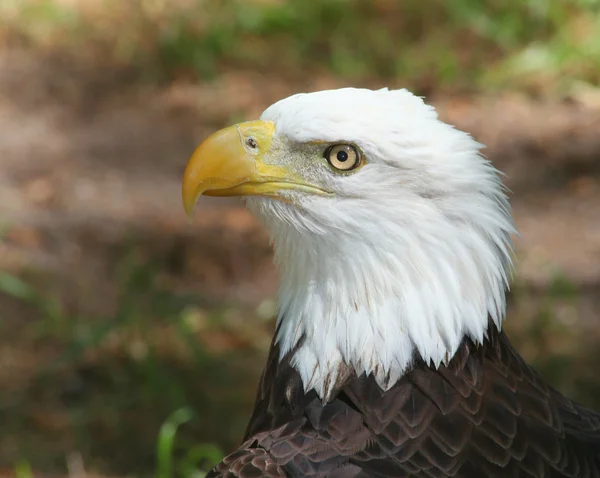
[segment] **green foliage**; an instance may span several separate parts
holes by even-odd
[[[0,292],[1,292],[15,298],[23,300],[33,300],[36,296],[34,289],[24,281],[15,275],[0,271]]]
[[[205,312],[200,297],[179,295],[161,284],[159,265],[132,252],[127,253],[115,275],[122,295],[114,314],[97,318],[83,317],[67,312],[59,299],[37,292],[23,279],[10,276],[4,287],[16,300],[23,300],[39,311],[39,320],[25,324],[20,334],[29,335],[30,349],[49,345],[58,352],[40,366],[25,388],[0,396],[0,414],[6,418],[0,431],[0,442],[19,435],[20,451],[36,469],[65,470],[61,454],[66,449],[78,450],[92,469],[108,469],[110,473],[135,471],[138,477],[156,473],[157,478],[200,478],[223,455],[215,442],[231,448],[243,431],[257,377],[246,371],[244,363],[257,370],[242,350],[221,358],[209,355],[197,335],[199,317],[216,328],[228,314],[224,307],[213,307]],[[54,438],[58,432],[30,425],[29,418],[47,408],[67,423],[71,442],[61,443]],[[149,455],[156,448],[156,471],[152,472],[153,462],[139,458]],[[19,462],[21,476],[25,476],[27,468]]]
[[[488,84],[499,85],[505,80],[527,87],[534,88],[545,82],[553,84],[558,91],[568,92],[577,86],[579,82],[587,82],[596,86],[600,84],[600,0],[574,0],[562,2],[546,2],[539,0],[528,2],[532,12],[538,20],[533,34],[527,34],[526,30],[529,25],[521,18],[519,30],[527,41],[517,42],[513,52],[488,71],[482,80]]]
[[[204,468],[209,468],[217,463],[222,459],[223,455],[219,448],[211,444],[198,444],[191,446],[179,460],[177,466],[174,465],[175,457],[175,438],[179,427],[185,423],[193,419],[194,413],[189,409],[183,408],[174,412],[162,426],[159,435],[157,445],[157,469],[156,478],[172,478],[175,476],[179,476],[183,478],[203,478],[206,474],[198,469],[201,465]]]
[[[18,478],[33,478],[33,474],[30,463],[21,459],[16,465],[15,468],[15,477]]]
[[[147,0],[125,3],[106,0],[104,7],[87,13],[47,0],[33,0],[15,8],[20,13],[7,22],[8,30],[22,34],[35,44],[48,38],[74,52],[102,51],[124,63],[136,65],[166,80],[180,75],[211,78],[230,66],[292,76],[329,72],[351,80],[394,79],[417,90],[436,88],[495,88],[511,86],[532,89],[556,88],[566,92],[579,81],[598,84],[600,79],[600,0],[569,0],[552,2],[543,0],[476,1],[406,0],[400,3],[387,0],[329,0],[317,1],[295,0],[203,0],[158,3]]]
[[[51,0],[40,0],[31,2],[16,0],[4,0],[0,6],[0,30],[10,29],[14,25],[20,25],[24,27],[16,30],[20,36],[22,41],[35,46],[48,44],[56,41],[59,37],[63,37],[76,28],[80,20],[76,10],[69,8],[62,3]]]

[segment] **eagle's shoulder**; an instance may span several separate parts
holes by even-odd
[[[494,331],[481,346],[466,338],[447,365],[434,369],[417,357],[410,371],[387,391],[383,391],[372,377],[347,374],[332,400],[324,404],[314,391],[304,392],[299,376],[290,363],[294,352],[280,361],[278,346],[273,345],[260,385],[255,408],[242,447],[216,468],[217,473],[209,476],[249,477],[253,476],[360,477],[506,477],[600,477],[600,415],[572,402],[553,389],[519,356],[503,333]]]

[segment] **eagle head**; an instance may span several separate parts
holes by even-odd
[[[182,188],[185,210],[191,213],[199,196],[245,196],[248,207],[262,220],[270,234],[281,279],[278,301],[277,341],[282,357],[293,352],[292,363],[302,376],[304,387],[326,398],[341,363],[353,367],[357,374],[373,374],[383,390],[390,387],[408,370],[416,354],[435,367],[451,359],[465,335],[477,342],[483,342],[490,322],[500,328],[505,313],[505,292],[511,267],[511,234],[515,232],[506,196],[497,170],[478,152],[482,146],[463,132],[439,120],[435,109],[406,90],[348,88],[293,95],[268,107],[258,120],[238,124],[212,134],[196,149],[186,169]]]

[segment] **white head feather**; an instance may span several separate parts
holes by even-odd
[[[303,339],[291,362],[300,373],[306,390],[315,389],[322,398],[327,398],[341,362],[352,366],[357,373],[373,374],[383,390],[392,386],[411,365],[416,352],[434,367],[449,361],[466,335],[477,342],[483,342],[490,317],[499,329],[505,315],[505,292],[511,265],[511,233],[515,232],[499,174],[479,153],[481,146],[468,135],[440,121],[434,109],[406,90],[371,90],[347,88],[292,96],[270,106],[260,118],[275,122],[276,136],[299,146],[308,142],[355,143],[364,153],[368,162],[352,174],[332,174],[325,179],[333,197],[300,195],[290,204],[265,198],[248,198],[248,205],[263,221],[270,232],[281,277],[277,342],[284,357]]]

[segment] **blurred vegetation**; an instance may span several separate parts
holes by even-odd
[[[141,260],[133,251],[116,275],[122,296],[114,315],[96,318],[73,316],[66,312],[62,303],[54,297],[38,291],[26,280],[8,273],[0,274],[0,300],[5,306],[8,298],[18,302],[22,312],[19,321],[35,315],[38,319],[19,325],[19,348],[30,356],[24,362],[34,361],[34,370],[24,369],[28,380],[14,390],[5,390],[0,397],[0,416],[4,417],[0,429],[0,467],[10,465],[10,456],[16,454],[22,458],[14,465],[16,475],[26,477],[32,467],[72,474],[71,461],[82,461],[88,469],[126,474],[134,470],[137,477],[155,474],[159,478],[204,476],[199,470],[209,468],[223,455],[214,441],[230,449],[237,444],[246,424],[248,410],[252,403],[265,349],[270,341],[271,323],[264,321],[265,311],[270,318],[272,310],[263,304],[255,311],[244,309],[238,304],[214,304],[199,296],[184,295],[160,284],[157,263]],[[0,320],[0,337],[11,337],[15,321]],[[251,322],[251,334],[242,322]]]
[[[327,72],[357,81],[375,78],[399,79],[406,86],[421,92],[441,89],[487,89],[517,87],[535,92],[546,91],[565,93],[586,84],[598,85],[600,78],[600,0],[505,0],[501,1],[455,0],[326,0],[320,1],[292,0],[142,0],[125,2],[118,0],[70,2],[58,0],[2,0],[0,12],[4,42],[63,52],[97,61],[133,66],[149,78],[170,79],[177,77],[212,77],[227,68],[237,67],[292,76]]]
[[[235,68],[292,78],[311,75],[338,76],[356,84],[378,80],[409,87],[419,94],[442,91],[490,91],[512,87],[537,94],[568,95],[575,89],[600,84],[600,0],[401,0],[171,0],[0,0],[0,45],[35,50],[47,55],[63,55],[96,67],[129,68],[138,73],[139,81],[211,80]],[[0,321],[0,335],[23,368],[21,381],[0,395],[0,472],[9,467],[17,477],[29,478],[38,470],[74,475],[80,466],[106,474],[198,478],[208,466],[237,444],[245,426],[272,329],[269,303],[249,312],[242,304],[216,303],[199,294],[184,294],[160,277],[165,266],[137,256],[135,250],[125,257],[112,277],[121,292],[115,313],[101,317],[82,316],[70,311],[67,303],[51,294],[33,278],[0,271]],[[569,322],[579,294],[577,287],[558,275],[531,310],[520,308],[532,295],[517,284],[511,297],[512,311],[520,311],[507,325],[518,348],[551,381],[571,396],[590,405],[600,405],[600,385],[589,362],[598,360],[593,337],[583,337],[584,332]],[[18,321],[1,316],[9,305]]]

